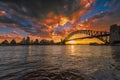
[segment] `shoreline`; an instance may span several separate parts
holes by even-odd
[[[0,45],[1,46],[54,46],[57,45],[58,46],[67,45],[65,46],[70,45],[83,45],[96,46],[120,46],[120,44],[44,44],[40,45],[42,44],[34,45],[30,44],[32,45],[21,45],[17,44],[19,45]]]

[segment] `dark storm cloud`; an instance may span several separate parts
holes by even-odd
[[[15,10],[15,11],[25,15],[33,17],[38,17],[36,18],[42,19],[46,18],[46,15],[51,12],[52,12],[57,15],[62,14],[68,16],[69,16],[75,12],[81,9],[83,9],[84,6],[83,5],[79,5],[83,3],[82,0],[81,1],[79,0],[1,0],[1,1],[9,4],[10,5],[9,7]]]
[[[24,14],[25,13],[27,15],[34,17],[38,17],[39,15],[40,18],[44,18],[46,14],[52,11],[57,14],[62,13],[64,12],[62,12],[65,4],[65,0],[0,0],[6,3],[15,4],[18,6],[14,7],[16,6],[11,6],[11,8],[15,8],[13,9],[19,12]],[[69,1],[71,2],[74,0]],[[24,10],[25,7],[26,10]]]
[[[54,31],[54,27],[52,27],[52,30],[48,27],[54,24],[56,24],[60,23],[61,17],[68,18],[66,19],[72,20],[74,18],[81,18],[81,16],[83,13],[87,8],[93,0],[0,0],[0,12],[1,10],[5,11],[5,13],[4,15],[0,15],[0,23],[9,24],[15,24],[17,28],[19,28],[31,34],[39,35],[49,35]],[[10,27],[10,25],[6,25],[9,27]],[[61,28],[59,26],[57,27]],[[58,33],[60,29],[59,28]],[[48,23],[50,24],[47,24]]]

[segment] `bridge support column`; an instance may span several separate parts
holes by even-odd
[[[109,44],[109,36],[106,36],[104,42],[105,40],[105,44]]]

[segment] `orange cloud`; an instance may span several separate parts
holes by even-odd
[[[57,15],[52,12],[48,13],[47,17],[45,19],[40,21],[42,23],[46,24],[50,26],[50,25],[54,25],[55,27],[56,24],[60,24],[63,25],[69,21],[69,18],[61,14],[59,15]]]
[[[12,31],[11,33],[17,35],[18,35],[20,34],[16,31]]]
[[[4,10],[0,10],[0,16],[2,16],[6,15],[6,11]]]
[[[16,41],[16,42],[20,42],[21,41],[23,37],[21,36],[14,37],[10,35],[6,34],[1,34],[0,37],[0,42],[5,41],[3,40],[8,40],[9,42],[13,39],[17,40]]]

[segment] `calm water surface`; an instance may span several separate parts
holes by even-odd
[[[120,80],[120,46],[95,46],[79,45],[75,45],[59,46],[55,45],[57,46],[0,46],[0,80]]]

